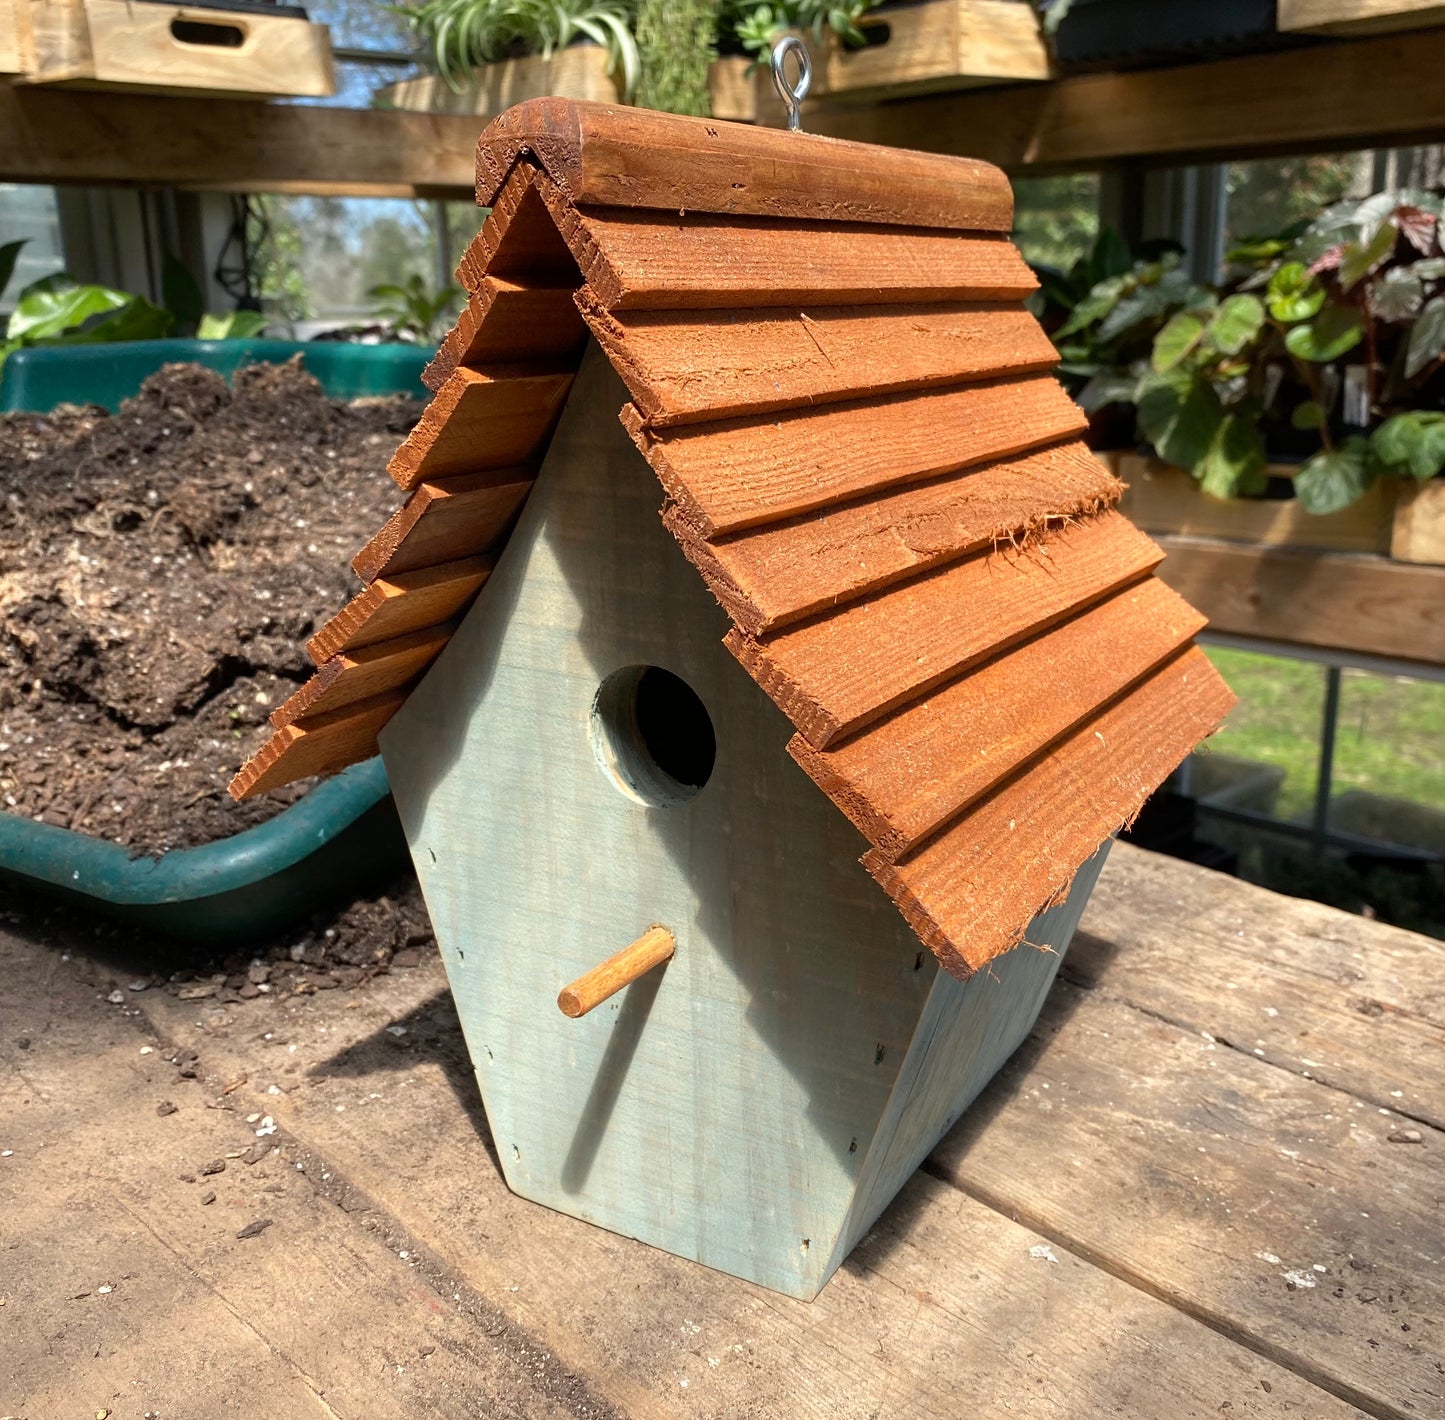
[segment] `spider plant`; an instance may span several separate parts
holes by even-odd
[[[608,73],[618,78],[624,100],[631,100],[640,74],[638,51],[631,27],[635,0],[422,0],[418,3],[387,7],[403,17],[428,48],[436,70],[455,91],[460,89],[473,68],[507,59],[535,55],[546,57],[576,41],[589,41],[605,48],[609,57]]]

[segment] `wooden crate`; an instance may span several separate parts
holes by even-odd
[[[400,110],[491,116],[527,99],[549,96],[614,103],[621,101],[617,83],[607,71],[608,53],[601,45],[572,45],[548,57],[530,56],[484,66],[474,71],[470,82],[457,91],[439,76],[432,75],[398,82],[377,92],[378,103]]]
[[[1439,565],[1445,564],[1445,481],[1438,478],[1422,484],[1406,484],[1400,490],[1395,510],[1389,551],[1392,558],[1402,561]]]
[[[1281,32],[1319,33],[1337,35],[1362,35],[1421,29],[1445,22],[1445,5],[1436,0],[1278,0],[1277,27]]]
[[[8,0],[13,5],[23,83],[94,89],[128,89],[157,93],[206,91],[226,95],[323,97],[335,91],[328,28],[296,17],[118,0]]]
[[[869,13],[859,23],[871,42],[861,49],[848,49],[833,37],[820,44],[811,34],[798,34],[812,58],[813,76],[805,106],[835,99],[900,96],[1002,83],[1051,79],[1051,60],[1032,7],[1012,0],[925,0]],[[783,115],[768,66],[730,55],[713,63],[709,83],[715,117],[776,124]]]
[[[1345,551],[1389,553],[1391,545],[1397,486],[1396,480],[1378,480],[1363,497],[1346,509],[1327,515],[1311,515],[1294,499],[1219,499],[1202,492],[1190,473],[1148,456],[1129,452],[1099,456],[1129,485],[1120,508],[1138,526],[1149,533],[1174,533],[1219,538],[1265,546],[1287,546]],[[1276,476],[1292,476],[1293,467],[1273,466],[1269,472]]]
[[[0,0],[0,75],[12,75],[22,73],[21,54],[15,8],[19,0]]]

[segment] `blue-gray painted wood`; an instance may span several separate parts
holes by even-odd
[[[445,652],[381,737],[383,755],[445,961],[507,1183],[524,1197],[795,1296],[811,1297],[909,1172],[924,1135],[975,1093],[1032,1024],[1057,961],[1023,949],[963,986],[944,975],[856,860],[867,845],[784,752],[791,726],[720,644],[728,622],[658,520],[659,485],[616,421],[626,391],[592,346],[526,508],[494,575]],[[657,664],[686,679],[709,709],[718,742],[715,772],[696,796],[655,807],[641,801],[592,726],[597,689],[614,670]],[[657,923],[669,927],[678,942],[675,958],[578,1021],[564,1018],[554,1002],[560,988]]]

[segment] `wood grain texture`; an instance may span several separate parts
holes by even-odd
[[[421,419],[392,458],[387,468],[400,487],[408,491],[425,479],[517,465],[528,461],[542,450],[573,379],[569,372],[535,372],[524,369],[499,367],[488,373],[458,367],[448,378],[423,411]]]
[[[302,718],[328,713],[407,685],[441,652],[455,628],[449,623],[339,653],[323,663],[316,674],[269,716],[272,726],[279,729]]]
[[[881,226],[842,226],[708,215],[666,215],[622,209],[592,209],[576,214],[591,249],[585,272],[590,292],[608,310],[728,308],[826,303],[831,305],[915,302],[1021,300],[1038,287],[1036,279],[1007,237]]]
[[[333,711],[298,720],[275,731],[265,745],[241,769],[228,787],[233,798],[240,800],[316,774],[328,774],[378,754],[377,733],[403,704],[406,695],[395,691]]]
[[[1108,1258],[1111,1271],[1228,1335],[1246,1338],[1260,1355],[1301,1375],[1373,1418],[1409,1420],[1441,1410],[1441,1290],[1438,1262],[1442,1136],[1427,1127],[1413,1145],[1389,1142],[1410,1123],[1400,1115],[1275,1067],[1213,1035],[1128,1006],[1116,997],[1059,982],[1033,1039],[1003,1073],[1009,1109],[965,1119],[931,1156],[928,1170],[1087,1257]],[[1199,997],[1225,995],[1222,957],[1189,955],[1185,937],[1165,972],[1191,978]],[[1286,939],[1300,966],[1312,965],[1310,937],[1271,913],[1270,897],[1260,894],[1243,931]],[[1168,899],[1144,897],[1159,918],[1175,923]],[[1318,1032],[1328,1042],[1327,1017]]]
[[[1051,378],[1030,378],[1013,382],[987,383],[792,413],[769,421],[733,420],[705,427],[654,431],[643,427],[641,416],[629,405],[622,419],[686,519],[701,536],[713,537],[795,516],[1018,453],[1081,433],[1088,423],[1080,410]]]
[[[668,962],[676,951],[676,939],[663,927],[652,927],[634,942],[569,983],[558,995],[557,1004],[564,1016],[575,1019],[585,1015],[648,972]]]
[[[580,277],[576,265],[538,186],[546,180],[535,165],[522,161],[509,176],[491,203],[487,218],[459,261],[455,277],[469,296],[478,293],[486,276],[530,286],[573,286]]]
[[[830,610],[916,573],[975,551],[1000,545],[1016,548],[1117,503],[1121,488],[1082,444],[1068,444],[962,473],[904,491],[716,542],[701,539],[675,503],[664,510],[664,522],[737,624],[747,634],[758,636],[815,612]]]
[[[500,362],[537,360],[551,367],[576,362],[588,331],[574,303],[571,286],[527,286],[488,275],[468,301],[452,331],[443,339],[436,356],[423,373],[423,382],[434,391],[439,390],[458,365],[477,367]]]
[[[1422,484],[1407,484],[1400,489],[1394,514],[1388,551],[1394,560],[1437,565],[1445,564],[1445,481],[1434,479]]]
[[[1445,569],[1352,554],[1257,548],[1210,539],[1169,536],[1158,539],[1167,554],[1160,576],[1209,617],[1212,628],[1221,632],[1440,664],[1445,658]]]
[[[482,134],[477,147],[477,197],[486,206],[521,157],[534,157],[572,205],[635,207],[841,222],[865,222],[1007,233],[1012,227],[1012,193],[1005,178],[987,164],[908,151],[885,152],[862,145],[832,142],[807,134],[786,134],[722,122],[621,107],[541,99],[517,106],[493,122]]]
[[[488,557],[474,557],[375,580],[310,638],[307,649],[318,666],[339,653],[442,624],[462,611],[486,580],[495,562]]]
[[[1018,554],[985,553],[849,606],[831,616],[780,632],[765,642],[731,631],[726,644],[814,748],[823,749],[987,658],[1148,573],[1161,560],[1158,548],[1117,514],[1105,512]]]
[[[1261,499],[1248,498],[1218,499],[1204,493],[1190,473],[1149,456],[1128,452],[1109,456],[1114,471],[1127,486],[1120,510],[1144,531],[1213,537],[1270,546],[1293,546],[1365,552],[1388,552],[1398,484],[1395,479],[1379,479],[1351,506],[1330,514],[1307,513],[1296,497]],[[1271,477],[1292,477],[1299,466],[1270,465],[1268,472]]]
[[[649,425],[659,428],[743,416],[755,416],[789,408],[1048,370],[1059,356],[1031,314],[1023,309],[952,305],[730,310],[713,312],[607,312],[589,298],[585,287],[577,300],[590,329],[625,381],[633,402]]]
[[[1279,0],[1277,22],[1280,31],[1349,35],[1379,34],[1428,28],[1445,22],[1445,7],[1436,0]]]
[[[1131,820],[1147,798],[1198,743],[1216,729],[1235,700],[1200,649],[1192,647],[1082,724],[1042,756],[965,812],[952,826],[896,865],[871,850],[863,861],[947,970],[965,976],[1018,944],[1030,918],[1060,896],[1078,868],[1109,835]]]
[[[1445,1044],[1445,956],[1436,940],[1299,899],[1285,897],[1223,875],[1194,869],[1121,843],[1114,850],[1128,871],[1106,875],[1090,908],[1089,929],[1076,944],[1067,975],[1076,983],[1195,1033],[1203,1032],[1276,1068],[1437,1129],[1445,1129],[1445,1107],[1436,1063]],[[1208,972],[1179,972],[1180,963],[1210,961]]]
[[[352,560],[352,568],[365,582],[489,552],[499,542],[532,486],[532,471],[526,468],[488,470],[420,483],[403,505]]]
[[[1152,577],[986,663],[831,751],[814,751],[802,736],[793,736],[788,751],[870,841],[881,857],[895,860],[1184,646],[1204,626],[1204,618]]]

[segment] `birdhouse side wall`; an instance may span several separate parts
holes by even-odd
[[[659,483],[616,419],[626,392],[596,349],[589,351],[531,497],[498,567],[452,642],[380,738],[387,769],[437,933],[508,1185],[537,1202],[796,1296],[812,1296],[826,1279],[864,1167],[939,968],[857,861],[864,842],[785,753],[792,727],[720,643],[729,623],[658,520]],[[716,737],[716,764],[704,788],[686,800],[652,807],[623,790],[599,745],[593,710],[601,685],[615,670],[657,665],[685,679],[707,707]],[[581,1019],[567,1020],[555,1005],[559,989],[659,922],[676,935],[676,957]]]

